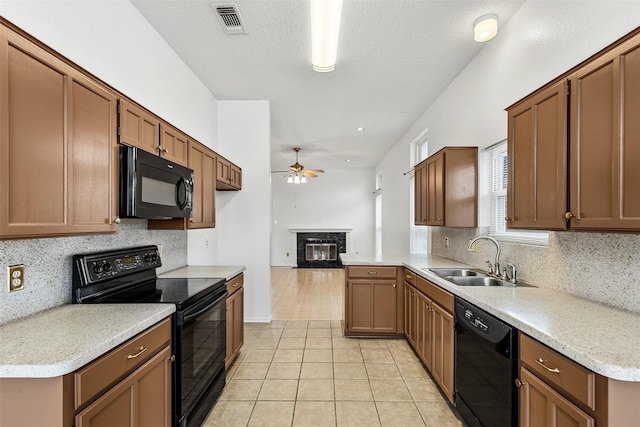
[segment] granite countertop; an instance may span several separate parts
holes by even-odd
[[[640,322],[640,315],[611,307],[544,287],[467,287],[457,286],[437,276],[427,269],[432,268],[455,267],[473,267],[459,262],[436,256],[385,256],[340,254],[343,265],[388,265],[405,266],[417,274],[486,311],[595,372],[609,378],[625,381],[640,382],[640,330],[636,327]]]
[[[225,278],[227,281],[241,273],[245,270],[245,266],[185,266],[159,275],[158,278]]]
[[[0,326],[0,378],[49,378],[65,375],[78,369],[174,313],[175,304],[70,304],[58,307]]]

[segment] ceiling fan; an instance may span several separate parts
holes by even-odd
[[[290,171],[273,171],[276,172],[288,172],[287,179],[287,183],[292,183],[297,184],[302,183],[306,183],[306,177],[315,178],[319,175],[316,174],[324,173],[324,170],[318,169],[304,169],[304,166],[298,162],[298,152],[302,149],[298,147],[293,148],[296,154],[296,162],[290,166]]]

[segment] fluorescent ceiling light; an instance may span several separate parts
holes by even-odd
[[[497,35],[498,29],[498,19],[496,15],[491,14],[489,15],[485,15],[477,19],[474,24],[474,40],[477,42],[484,42],[488,41]]]
[[[342,4],[342,0],[310,0],[311,20],[312,50],[312,67],[314,71],[321,72],[329,72],[334,70],[336,65],[337,51],[339,36]]]

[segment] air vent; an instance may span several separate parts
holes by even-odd
[[[211,4],[211,6],[215,11],[222,26],[224,31],[229,34],[246,34],[247,32],[242,18],[236,4]]]

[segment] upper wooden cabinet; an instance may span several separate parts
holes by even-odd
[[[509,163],[507,209],[507,222],[508,228],[563,230],[567,227],[564,215],[566,208],[567,162],[567,80],[561,80],[556,84],[533,95],[515,106],[508,111],[508,155]]]
[[[571,229],[589,229],[640,230],[640,122],[638,118],[640,109],[640,34],[632,38],[584,66],[571,76],[570,187],[570,211],[568,215]]]
[[[117,190],[116,95],[66,62],[20,34],[0,25],[0,129],[0,206],[0,237],[7,238],[64,235],[79,233],[113,232],[117,230]]]
[[[168,160],[184,166],[188,165],[188,137],[167,123],[161,122],[160,125],[160,155]]]
[[[119,139],[121,143],[133,146],[154,154],[159,154],[160,120],[149,112],[125,99],[119,99]]]
[[[637,119],[640,109],[640,81],[636,78],[640,73],[640,33],[636,30],[549,84],[508,108],[509,182],[507,193],[507,223],[509,228],[596,230],[640,231],[640,168],[640,123]]]
[[[415,225],[423,225],[459,227],[476,227],[477,220],[477,147],[446,147],[426,159],[415,167],[416,172],[415,179]]]
[[[216,189],[222,191],[234,191],[241,190],[242,184],[242,169],[218,154],[217,160],[216,179]]]

